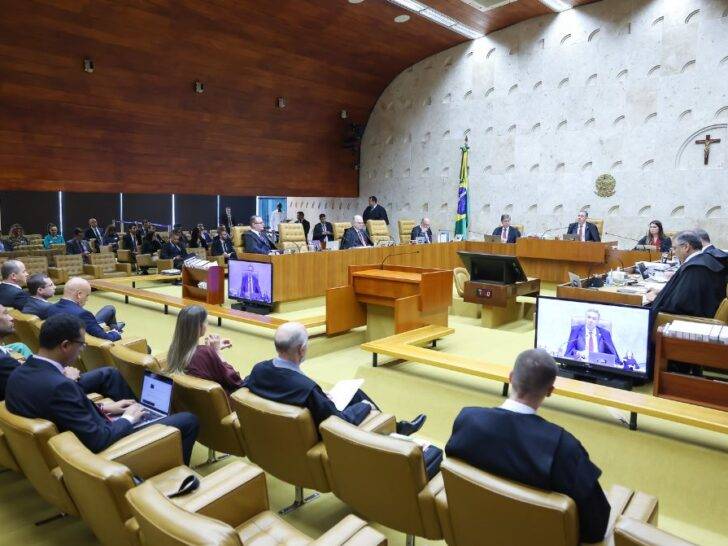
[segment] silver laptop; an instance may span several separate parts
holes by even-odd
[[[172,399],[173,382],[172,378],[158,374],[146,370],[144,373],[140,403],[146,411],[144,416],[134,426],[135,429],[145,426],[158,421],[168,416],[170,412]]]
[[[340,248],[340,243],[339,239],[334,241],[327,241],[326,248],[326,250],[339,250]]]

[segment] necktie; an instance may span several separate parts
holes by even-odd
[[[361,231],[357,229],[357,233],[358,235],[362,246],[366,246],[366,243],[363,236]]]
[[[588,333],[589,337],[589,352],[592,353],[596,352],[595,347],[594,332],[592,331]]]
[[[582,224],[579,228],[579,239],[580,241],[584,241],[585,240],[584,233],[584,225]]]
[[[508,238],[508,228],[504,228],[502,231],[501,238],[503,243],[507,242]]]
[[[429,243],[430,241],[427,230],[426,229],[423,233],[425,240],[426,243]]]

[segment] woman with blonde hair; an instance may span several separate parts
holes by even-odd
[[[221,351],[232,346],[230,341],[216,334],[205,335],[207,328],[207,312],[202,306],[192,305],[182,309],[178,316],[172,341],[167,356],[167,366],[166,371],[170,373],[182,373],[219,383],[225,391],[229,394],[240,388],[243,382],[239,374],[222,356]],[[203,344],[199,344],[200,338],[204,337]]]

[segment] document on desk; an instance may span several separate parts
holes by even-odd
[[[336,383],[327,393],[329,398],[335,405],[339,411],[343,411],[348,405],[357,391],[364,384],[364,379],[353,379],[349,380],[343,380]]]

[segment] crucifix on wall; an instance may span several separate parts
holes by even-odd
[[[709,162],[710,148],[711,144],[716,144],[721,142],[721,139],[711,139],[710,134],[707,134],[705,139],[698,140],[694,143],[704,145],[704,164],[708,166]]]

